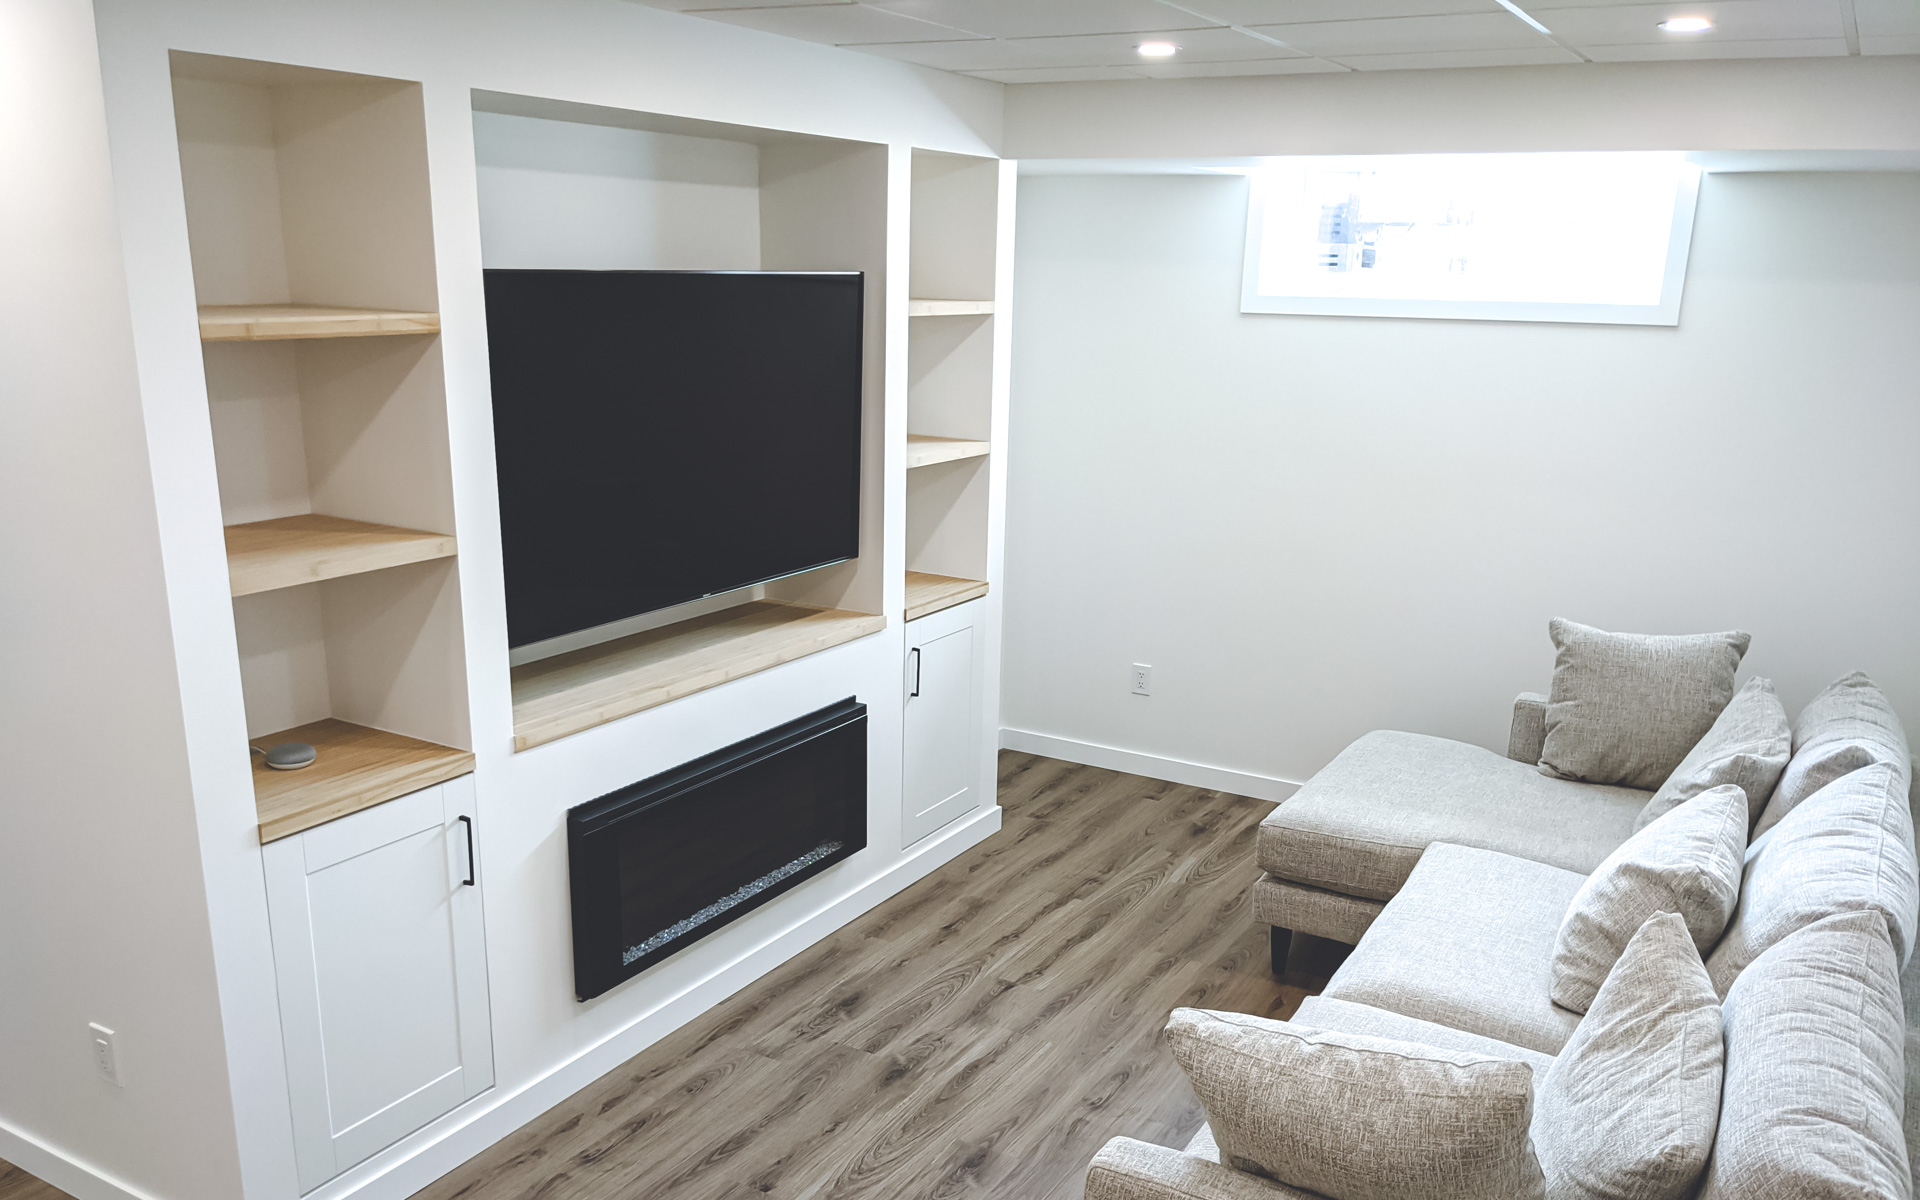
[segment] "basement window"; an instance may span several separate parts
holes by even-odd
[[[1241,311],[1259,313],[1677,325],[1700,171],[1680,153],[1603,152],[1384,156],[1274,159],[1252,176]]]

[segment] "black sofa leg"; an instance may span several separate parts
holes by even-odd
[[[1274,976],[1279,977],[1285,974],[1288,953],[1293,931],[1276,926],[1270,928],[1270,945],[1271,969]]]

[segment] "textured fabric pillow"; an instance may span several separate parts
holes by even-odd
[[[1539,1084],[1531,1133],[1553,1200],[1677,1200],[1692,1193],[1712,1149],[1721,1104],[1724,1058],[1720,1007],[1690,933],[1677,913],[1653,915],[1632,937],[1583,1020]]]
[[[1564,915],[1552,953],[1550,995],[1555,1004],[1586,1013],[1630,940],[1655,912],[1677,913],[1701,954],[1720,938],[1735,907],[1742,877],[1748,813],[1745,795],[1737,786],[1721,785],[1692,798],[1629,838],[1587,878]]]
[[[1325,1031],[1238,1014],[1178,1008],[1167,1023],[1168,1044],[1200,1099],[1224,1164],[1337,1200],[1496,1200],[1544,1197],[1543,1179],[1528,1133],[1532,1112],[1532,1066],[1522,1062],[1383,1039]]]
[[[1773,827],[1793,808],[1835,780],[1859,768],[1881,762],[1895,767],[1903,778],[1910,778],[1911,764],[1909,748],[1902,726],[1885,696],[1864,673],[1854,672],[1834,682],[1815,696],[1797,716],[1792,733],[1792,756],[1755,829],[1755,837]]]
[[[1722,785],[1736,785],[1744,792],[1749,809],[1748,824],[1752,828],[1773,792],[1791,753],[1791,728],[1770,681],[1756,677],[1738,691],[1710,728],[1660,787],[1636,820],[1636,831],[1703,791]]]
[[[1912,1182],[1901,1118],[1903,1098],[1903,1023],[1897,957],[1878,913],[1858,912],[1831,916],[1792,934],[1760,956],[1736,982],[1723,1005],[1726,1063],[1719,1129],[1701,1200],[1850,1200],[1910,1197]]]
[[[1707,960],[1707,969],[1718,993],[1725,996],[1737,976],[1769,948],[1797,930],[1834,913],[1868,910],[1878,913],[1889,928],[1891,941],[1902,965],[1913,949],[1916,923],[1920,921],[1920,866],[1916,866],[1912,819],[1907,806],[1905,778],[1888,764],[1876,764],[1841,777],[1801,804],[1750,846],[1737,907],[1722,939]]]
[[[1650,635],[1609,633],[1555,617],[1549,627],[1557,652],[1549,699],[1540,769],[1547,774],[1599,784],[1619,784],[1653,791],[1663,783],[1710,728],[1734,695],[1734,677],[1751,637],[1739,631],[1696,635]]]

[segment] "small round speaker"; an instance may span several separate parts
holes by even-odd
[[[312,765],[317,760],[317,753],[313,745],[297,742],[288,742],[277,744],[265,751],[265,763],[272,770],[298,770]]]

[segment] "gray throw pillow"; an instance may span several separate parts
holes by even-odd
[[[1902,1129],[1904,1028],[1897,956],[1878,913],[1856,912],[1831,916],[1798,931],[1761,955],[1736,982],[1723,1005],[1726,1065],[1718,1134],[1700,1200],[1859,1200],[1864,1197],[1905,1199],[1911,1195],[1910,1165]]]
[[[1792,737],[1786,713],[1768,679],[1754,678],[1742,687],[1643,809],[1635,824],[1636,831],[1698,794],[1721,785],[1736,785],[1744,792],[1749,810],[1749,828],[1757,821],[1790,758]]]
[[[1887,698],[1864,673],[1856,671],[1834,682],[1817,694],[1799,713],[1792,730],[1792,755],[1756,826],[1755,837],[1771,828],[1796,806],[1838,778],[1858,769],[1878,762],[1894,766],[1904,778],[1910,778],[1911,762],[1907,740],[1900,722]]]
[[[1544,1182],[1528,1133],[1532,1112],[1532,1067],[1523,1062],[1366,1036],[1338,1033],[1233,1013],[1177,1008],[1167,1024],[1167,1042],[1204,1108],[1223,1164],[1338,1200],[1543,1200]]]
[[[1649,918],[1630,940],[1585,1017],[1539,1083],[1532,1133],[1550,1196],[1557,1200],[1675,1200],[1692,1194],[1711,1153],[1721,1105],[1724,1058],[1720,1007],[1687,926],[1676,913],[1661,913]]]
[[[1557,655],[1546,714],[1546,735],[1539,768],[1545,773],[1564,778],[1654,790],[1664,782],[1709,729],[1734,695],[1734,678],[1751,636],[1739,631],[1694,635],[1651,635],[1610,633],[1555,617],[1549,624]]]
[[[1587,1012],[1629,942],[1652,915],[1662,912],[1678,914],[1700,954],[1711,948],[1724,932],[1738,899],[1746,843],[1748,808],[1743,791],[1725,784],[1690,799],[1629,838],[1600,864],[1578,891],[1563,918],[1551,958],[1550,996],[1555,1003],[1577,1012]]]
[[[1707,971],[1719,994],[1725,996],[1739,974],[1769,948],[1797,930],[1834,913],[1872,910],[1885,922],[1900,962],[1904,964],[1914,945],[1916,923],[1920,921],[1920,866],[1916,866],[1912,819],[1907,806],[1905,778],[1888,764],[1876,764],[1841,777],[1789,812],[1776,826],[1755,840],[1749,849],[1737,907],[1723,937],[1707,959]]]

